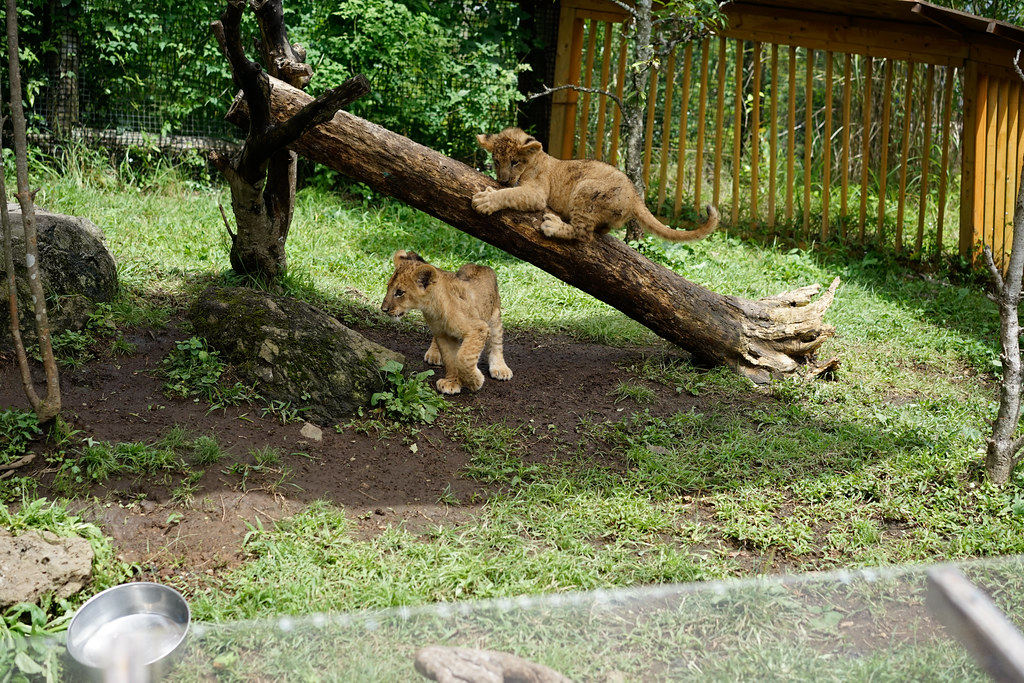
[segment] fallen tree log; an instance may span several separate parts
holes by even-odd
[[[466,165],[361,118],[340,110],[332,119],[305,133],[289,146],[294,151],[406,203],[492,245],[533,264],[615,308],[693,354],[698,362],[726,365],[757,382],[794,373],[813,360],[821,344],[835,332],[833,327],[823,322],[823,314],[833,302],[839,278],[814,302],[819,287],[814,285],[756,301],[712,292],[645,258],[620,240],[604,234],[587,244],[546,238],[539,229],[543,214],[505,211],[486,217],[471,208],[470,197],[487,186],[500,187],[497,182]],[[271,78],[271,115],[279,121],[288,119],[312,100],[308,93]],[[248,119],[244,101],[238,98],[226,118],[244,129]]]

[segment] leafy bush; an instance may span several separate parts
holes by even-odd
[[[165,379],[164,389],[169,395],[185,398],[197,398],[208,401],[214,408],[229,405],[236,405],[255,399],[256,395],[252,389],[238,382],[229,386],[222,385],[220,381],[227,365],[220,359],[219,351],[209,349],[205,340],[197,337],[193,337],[187,340],[177,342],[176,347],[164,358],[162,366]]]
[[[8,409],[0,412],[0,464],[6,464],[24,455],[30,443],[36,438],[42,434],[35,414],[14,409]]]
[[[507,125],[513,120],[514,102],[522,98],[517,89],[519,67],[515,63],[507,31],[488,31],[491,23],[507,25],[516,21],[513,7],[505,2],[467,9],[460,6],[410,8],[409,4],[391,0],[350,0],[344,3],[299,3],[287,18],[291,38],[306,47],[316,75],[308,90],[314,95],[360,72],[370,80],[372,91],[349,106],[352,112],[442,152],[466,160],[476,154],[475,134]]]
[[[373,394],[370,405],[377,406],[388,416],[399,421],[431,423],[435,420],[439,412],[447,405],[445,399],[432,388],[428,380],[433,374],[432,370],[424,371],[405,378],[402,364],[395,361],[388,361],[382,369],[392,390]]]

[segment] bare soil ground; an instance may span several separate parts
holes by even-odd
[[[244,535],[257,518],[266,525],[320,498],[344,507],[365,538],[398,523],[414,533],[438,525],[459,525],[471,520],[493,489],[463,473],[472,454],[436,424],[389,433],[359,425],[323,426],[320,440],[302,434],[303,421],[284,424],[257,404],[211,411],[205,403],[167,397],[162,391],[158,367],[176,341],[190,337],[175,320],[166,329],[136,329],[124,335],[138,350],[127,358],[102,353],[80,368],[61,371],[63,416],[81,439],[153,444],[179,424],[192,436],[213,435],[229,455],[222,462],[206,468],[191,505],[182,505],[170,495],[181,476],[128,477],[99,484],[79,499],[82,517],[98,522],[114,542],[121,559],[138,565],[140,578],[187,581],[192,573],[215,574],[242,561]],[[481,391],[449,399],[466,410],[476,425],[504,422],[521,428],[526,458],[545,463],[572,445],[576,456],[622,470],[626,463],[610,461],[599,444],[577,436],[579,422],[619,421],[639,408],[633,401],[616,401],[615,389],[624,381],[638,382],[626,367],[649,356],[683,355],[672,347],[616,348],[569,338],[518,333],[506,335],[506,357],[516,376],[509,382],[487,381]],[[374,329],[359,330],[368,337],[405,355],[412,371],[428,369],[421,358],[430,340],[425,327],[422,333]],[[702,399],[650,382],[656,398],[642,407],[657,416],[701,408]],[[0,407],[29,408],[14,361],[0,355]],[[233,463],[253,463],[251,449],[272,446],[283,456],[280,465],[242,477]],[[56,466],[41,457],[16,473],[37,477],[40,496],[54,497],[52,487]]]

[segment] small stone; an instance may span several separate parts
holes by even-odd
[[[305,423],[300,431],[301,436],[313,442],[322,442],[322,429],[310,423]]]

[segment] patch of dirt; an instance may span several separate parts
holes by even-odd
[[[436,425],[385,434],[358,423],[324,428],[318,438],[303,433],[303,421],[285,424],[256,405],[210,411],[206,404],[164,396],[157,370],[176,341],[190,337],[176,320],[162,330],[135,330],[124,337],[138,349],[128,357],[103,355],[79,368],[61,370],[62,415],[81,438],[114,443],[160,441],[175,425],[186,428],[189,436],[212,435],[228,454],[220,463],[206,467],[189,504],[173,497],[181,477],[162,474],[113,480],[94,487],[78,506],[84,518],[98,522],[115,543],[120,558],[138,565],[142,578],[188,578],[189,573],[215,573],[243,560],[242,541],[251,524],[273,522],[320,498],[344,507],[362,537],[370,537],[393,524],[418,534],[437,525],[458,526],[471,520],[494,489],[463,474],[473,454]],[[525,459],[544,463],[567,452],[622,472],[627,465],[609,459],[599,444],[586,443],[584,453],[577,452],[579,422],[619,421],[639,408],[656,415],[704,409],[699,398],[656,383],[643,383],[623,367],[652,356],[683,356],[671,347],[616,348],[555,335],[506,334],[505,353],[515,376],[508,383],[488,379],[480,391],[449,398],[479,426],[505,422],[523,441]],[[421,333],[368,328],[359,331],[369,338],[404,354],[412,372],[428,369],[422,358],[430,340],[425,327]],[[29,409],[15,361],[0,355],[0,406]],[[54,465],[39,457],[16,474],[37,477],[40,495],[53,498]],[[655,392],[652,402],[640,406],[630,400],[616,401],[615,389],[625,381],[646,385]],[[251,450],[264,447],[278,449],[282,462],[258,469]]]

